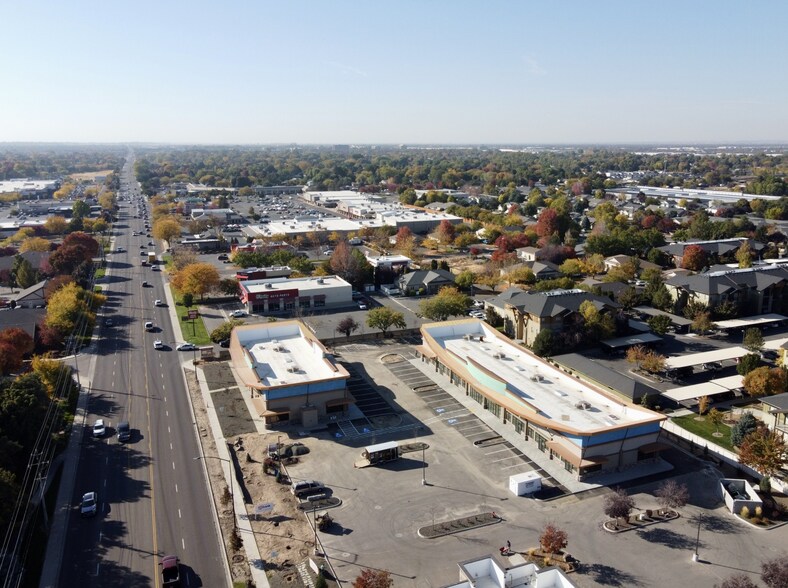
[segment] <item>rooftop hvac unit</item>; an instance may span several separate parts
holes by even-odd
[[[497,359],[503,359],[506,357],[505,353],[501,352],[496,352],[493,356]]]
[[[291,373],[296,373],[300,371],[300,368],[296,365],[290,365],[292,366],[288,366],[287,371]]]
[[[317,283],[320,284],[324,284],[324,279],[322,278],[317,278]]]
[[[472,336],[469,334],[465,334],[463,337],[464,340],[469,341],[473,340]]]
[[[591,407],[590,403],[586,401],[582,400],[575,404],[575,407],[581,410],[589,410]]]
[[[269,283],[265,283],[264,287],[267,289],[269,289],[273,288],[273,284]]]
[[[273,347],[274,351],[278,352],[282,352],[284,351],[284,347],[278,344]]]

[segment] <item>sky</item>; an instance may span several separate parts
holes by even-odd
[[[0,142],[122,142],[267,144],[271,143],[380,144],[728,143],[751,142],[788,142],[788,1],[665,0],[658,2],[587,0],[399,0],[395,2],[326,0],[119,1],[0,0]]]

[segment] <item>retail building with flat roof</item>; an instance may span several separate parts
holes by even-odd
[[[260,416],[264,418],[267,425],[278,423],[296,423],[306,426],[312,426],[334,415],[343,415],[353,400],[345,384],[350,374],[338,364],[302,321],[293,320],[272,323],[240,326],[233,329],[230,341],[230,352],[234,368],[252,395],[252,401]]]
[[[275,277],[240,281],[240,298],[249,313],[288,313],[298,308],[302,310],[339,308],[353,306],[352,285],[339,276],[324,276],[322,277],[305,277],[297,278]]]
[[[484,322],[474,319],[462,320],[425,324],[421,328],[424,343],[417,348],[423,361],[428,362],[458,386],[451,393],[464,393],[536,445],[537,449],[563,462],[564,468],[582,480],[593,473],[614,471],[648,460],[654,460],[662,446],[657,443],[664,416],[618,398],[612,393],[564,372],[519,346]]]

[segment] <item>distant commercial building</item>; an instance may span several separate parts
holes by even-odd
[[[293,195],[299,194],[303,192],[304,186],[302,185],[281,185],[277,186],[255,186],[254,189],[255,193],[259,196]]]
[[[5,193],[18,193],[22,199],[30,199],[49,198],[60,186],[60,180],[42,180],[20,179],[13,179],[5,181],[0,181],[0,194]]]
[[[560,370],[516,344],[484,322],[473,319],[424,324],[421,328],[423,344],[416,348],[423,361],[448,378],[456,386],[447,388],[448,392],[469,397],[534,445],[535,449],[561,461],[565,469],[581,480],[602,472],[613,472],[644,462],[653,462],[663,447],[658,441],[664,416],[620,399],[611,393]]]
[[[340,308],[353,306],[352,291],[351,284],[337,276],[326,276],[324,277],[307,277],[290,279],[282,277],[243,281],[239,282],[241,293],[240,298],[249,313],[260,313],[271,314],[288,313],[297,308],[304,310]]]
[[[259,280],[269,278],[287,278],[291,275],[293,270],[287,266],[272,266],[259,268],[252,267],[241,269],[236,272],[236,279],[240,281]]]
[[[345,386],[350,374],[340,365],[336,364],[333,358],[302,321],[294,320],[235,327],[230,338],[230,353],[234,368],[251,393],[254,406],[267,425],[296,423],[306,427],[315,426],[321,421],[346,414],[354,399]]]

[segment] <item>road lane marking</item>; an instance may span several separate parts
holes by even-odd
[[[175,470],[175,462],[172,462],[172,469]]]
[[[168,418],[169,414],[168,416],[168,410],[167,411],[166,409],[165,414]]]
[[[178,512],[179,518],[182,518],[181,510],[179,507]]]
[[[186,548],[185,547],[185,539],[182,538],[182,545],[184,552]]]
[[[170,443],[170,448],[172,451],[173,448],[172,443]]]
[[[171,433],[171,430],[169,426],[168,427],[168,433],[172,434]]]
[[[179,485],[175,484],[175,490],[177,494],[178,492],[178,486]]]

